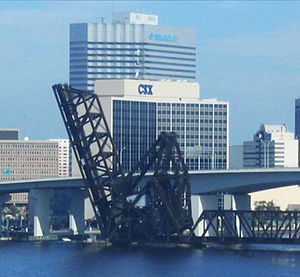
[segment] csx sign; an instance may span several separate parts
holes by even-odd
[[[139,94],[144,95],[153,95],[152,89],[153,85],[140,84],[138,87],[138,90]]]

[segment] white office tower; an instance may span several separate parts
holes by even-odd
[[[253,138],[253,141],[244,142],[243,147],[243,160],[245,168],[254,168],[285,167],[298,167],[298,141],[294,139],[294,133],[288,131],[286,125],[266,125],[262,124],[260,128]]]
[[[185,160],[190,170],[228,169],[229,123],[229,102],[217,101],[216,99],[200,100],[200,91],[199,84],[195,82],[165,81],[135,80],[97,80],[95,84],[95,91],[99,96],[111,131],[116,145],[120,152],[120,158],[125,171],[130,170],[141,157],[152,145],[162,131],[172,131],[177,133],[180,147],[184,154]]]
[[[196,34],[194,30],[189,29],[159,26],[158,23],[158,16],[152,15],[133,13],[122,13],[113,15],[113,23],[79,23],[70,25],[70,85],[74,88],[90,91],[94,91],[94,82],[98,79],[119,79],[182,80],[195,81],[196,71]]]
[[[50,141],[53,141],[58,143],[58,175],[59,177],[70,176],[72,175],[72,163],[71,165],[72,157],[71,152],[70,141],[67,139],[50,139]]]

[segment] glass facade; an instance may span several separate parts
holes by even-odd
[[[113,103],[113,136],[118,150],[119,148],[121,162],[125,171],[129,171],[133,167],[156,140],[156,104],[154,103],[136,101],[114,100]]]
[[[173,131],[177,133],[180,147],[184,154],[185,160],[189,170],[227,169],[228,129],[228,104],[206,103],[174,103],[121,100],[113,100],[113,135],[117,148],[120,152],[120,156],[124,170],[128,172],[154,142],[162,131]]]

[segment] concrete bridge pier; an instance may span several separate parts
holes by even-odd
[[[239,195],[233,195],[233,210],[242,211],[251,211],[251,196],[247,194],[241,194]],[[238,217],[236,220],[236,226],[239,237],[249,237],[249,235],[251,232],[250,228],[246,225],[241,225],[240,219]],[[250,212],[248,215],[244,214],[244,218],[245,217],[243,221],[244,223],[248,222],[249,224],[247,225],[251,226],[251,217]]]
[[[84,212],[85,202],[86,197],[87,199],[87,194],[86,190],[79,188],[70,188],[66,189],[31,189],[29,193],[29,204],[30,224],[33,225],[33,230],[34,236],[46,236],[51,234],[50,229],[50,219],[56,211],[67,214],[68,218],[68,231],[72,234],[84,234],[85,224]]]
[[[237,236],[237,228],[236,219],[233,213],[228,213],[227,212],[226,217],[223,221],[224,226],[223,231],[223,235],[224,237],[228,237]],[[219,196],[222,197],[223,203],[223,210],[230,211],[235,209],[235,198],[233,195],[229,194],[223,194]]]
[[[249,195],[245,194],[240,194],[234,195],[228,194],[220,195],[215,194],[211,195],[192,195],[191,199],[192,201],[192,215],[194,223],[195,223],[204,210],[215,210],[222,209],[228,211],[251,210],[251,199]],[[247,226],[240,225],[240,219],[233,214],[226,213],[226,220],[223,220],[224,225],[223,228],[223,236],[226,237],[234,236],[247,237],[248,235],[246,230]],[[200,222],[195,230],[195,236],[203,236],[204,232],[205,232],[205,236],[219,236],[216,232],[220,223],[220,219],[214,218],[211,225],[206,232],[205,231],[208,225],[208,220],[203,220]]]
[[[68,189],[67,192],[68,195],[71,199],[70,207],[69,212],[69,227],[70,231],[74,234],[84,234],[85,226],[85,200],[88,196],[87,192],[85,189],[81,189],[75,188],[77,189]]]
[[[229,211],[250,211],[251,209],[251,197],[247,194],[234,194],[236,195],[229,194],[225,194],[224,196],[223,194],[224,200],[224,210]],[[242,225],[238,216],[236,216],[233,214],[227,213],[226,216],[226,220],[229,224],[225,225],[224,228],[224,236],[232,236],[247,237],[248,235],[246,229],[247,227],[249,232],[249,229],[245,224]],[[247,220],[251,221],[250,217],[246,218],[244,218],[243,223],[245,223]],[[248,215],[243,214],[244,217]]]
[[[194,223],[195,225],[195,223],[204,210],[217,210],[218,208],[218,196],[219,195],[216,194],[212,195],[193,195],[191,196],[192,208],[192,216]],[[202,236],[206,227],[208,223],[208,222],[201,221],[196,228],[194,232],[196,236]],[[206,233],[205,236],[217,236],[216,232],[215,231],[211,226]],[[217,228],[217,220],[214,220],[213,224],[215,228],[216,226]]]
[[[53,189],[31,189],[29,193],[29,206],[30,224],[33,225],[33,230],[34,236],[46,236],[50,234],[49,222],[50,218],[50,200],[53,196],[54,192]]]

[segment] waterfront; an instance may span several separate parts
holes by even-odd
[[[300,246],[289,245],[269,246],[253,245],[252,250],[243,250],[240,246],[233,250],[229,250],[222,247],[203,249],[191,249],[131,248],[110,247],[104,248],[96,244],[88,243],[58,242],[1,242],[0,247],[0,253],[1,267],[0,276],[86,276],[90,277],[99,276],[214,276],[300,276]]]

